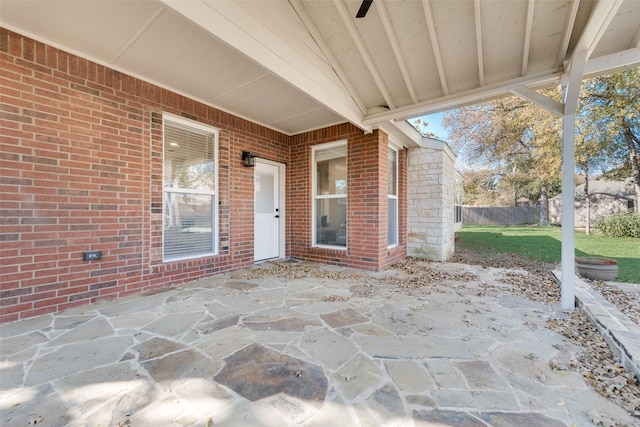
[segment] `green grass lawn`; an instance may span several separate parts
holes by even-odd
[[[535,259],[553,263],[561,261],[561,227],[515,226],[472,226],[465,226],[458,233],[459,240],[457,246],[479,252],[514,253]],[[640,239],[634,238],[613,238],[595,234],[587,235],[583,232],[575,231],[575,240],[576,256],[597,256],[617,259],[619,268],[617,281],[640,283]]]

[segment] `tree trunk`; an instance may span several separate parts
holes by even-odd
[[[549,203],[547,191],[545,186],[543,184],[540,191],[540,221],[539,226],[544,227],[549,226]]]
[[[591,205],[590,196],[588,193],[586,196],[586,217],[585,219],[586,223],[585,234],[588,235],[590,234],[590,230],[591,210]]]
[[[633,174],[635,193],[635,199],[634,208],[636,213],[640,213],[640,169],[638,153],[636,148],[636,144],[640,145],[640,141],[635,137],[630,128],[628,124],[625,121],[625,128],[624,130],[625,138],[629,147],[630,159]]]
[[[589,172],[588,161],[585,165],[585,185],[584,190],[586,201],[586,216],[585,220],[586,224],[586,228],[585,232],[587,236],[590,234],[591,207],[589,189]]]

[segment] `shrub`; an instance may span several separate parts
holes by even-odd
[[[611,237],[627,237],[640,238],[640,214],[630,210],[626,212],[619,212],[610,216],[601,216],[596,219],[594,225],[605,235]]]

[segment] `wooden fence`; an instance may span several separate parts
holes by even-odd
[[[463,225],[511,225],[538,224],[540,219],[540,207],[536,206],[500,207],[482,207],[462,206]]]

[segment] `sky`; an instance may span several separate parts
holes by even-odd
[[[446,130],[442,126],[442,122],[444,114],[443,112],[434,114],[420,117],[421,120],[425,121],[430,125],[426,128],[427,131],[435,134],[439,140],[447,142],[448,134]]]
[[[439,140],[449,143],[448,133],[442,125],[443,118],[445,113],[443,112],[419,117],[422,120],[427,122],[428,126],[426,127],[426,131],[435,134]],[[456,161],[456,166],[459,170],[474,169],[467,162],[464,155],[457,154]]]

